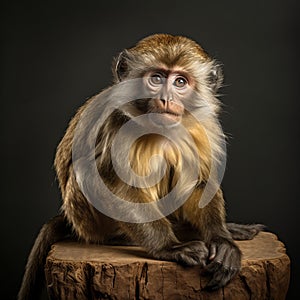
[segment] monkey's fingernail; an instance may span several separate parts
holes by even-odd
[[[209,260],[213,260],[215,258],[215,254],[213,254],[209,256]]]
[[[214,244],[213,243],[210,247],[210,253],[209,260],[213,260],[215,258],[216,254],[216,245]]]

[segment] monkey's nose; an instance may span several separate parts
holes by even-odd
[[[161,98],[159,99],[163,108],[166,109],[169,107],[170,103],[172,100],[171,98],[167,99],[163,98]]]
[[[165,108],[168,104],[168,103],[173,101],[172,96],[171,94],[167,93],[163,94],[162,94],[160,98],[160,100],[162,103]]]
[[[170,86],[166,83],[162,88],[160,92],[160,99],[163,103],[165,105],[168,103],[166,102],[171,102],[172,100],[172,91]]]
[[[161,98],[160,100],[163,106],[165,107],[166,105],[167,100],[166,102],[166,100]]]

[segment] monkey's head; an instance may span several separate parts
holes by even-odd
[[[151,97],[145,99],[134,100],[134,115],[149,113],[154,113],[161,116],[161,123],[167,122],[178,123],[186,113],[187,106],[189,110],[203,106],[204,103],[209,103],[215,113],[219,108],[218,102],[215,97],[223,79],[220,66],[212,59],[208,55],[197,43],[185,37],[162,34],[155,34],[140,41],[137,45],[132,48],[122,51],[116,59],[113,66],[114,79],[116,83],[131,79],[142,78],[144,87]]]

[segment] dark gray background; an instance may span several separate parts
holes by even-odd
[[[131,46],[140,39],[152,33],[168,33],[185,35],[197,41],[213,56],[223,62],[226,87],[222,90],[224,107],[221,120],[225,131],[229,136],[228,163],[223,184],[227,201],[228,220],[239,222],[262,222],[285,243],[292,262],[292,277],[289,299],[295,299],[300,290],[298,282],[300,274],[299,241],[299,152],[299,97],[298,93],[299,75],[299,12],[297,1],[109,1],[82,1],[82,5],[74,2],[62,1],[2,1],[1,14],[1,119],[1,189],[2,193],[1,210],[1,299],[13,299],[19,286],[26,258],[41,225],[59,210],[60,196],[52,165],[56,146],[62,137],[71,117],[86,98],[111,84],[110,61],[121,49]]]

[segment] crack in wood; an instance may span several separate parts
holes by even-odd
[[[269,266],[269,262],[267,262],[263,265],[265,265],[266,275],[266,281],[267,293],[266,295],[267,299],[270,299],[271,292],[270,279],[268,272],[269,272],[268,268]]]
[[[163,269],[164,267],[162,263],[161,268],[162,282],[161,292],[162,298],[164,300],[165,299],[164,296],[164,278]]]
[[[138,277],[138,275],[136,275],[135,278],[135,300],[139,300],[140,298],[140,283]]]
[[[250,300],[252,299],[252,292],[250,287],[247,282],[246,277],[244,275],[240,275],[239,277],[243,283],[245,287],[246,292],[249,294]]]
[[[140,278],[141,282],[144,277],[145,286],[147,286],[148,282],[148,264],[146,261],[143,265]]]

